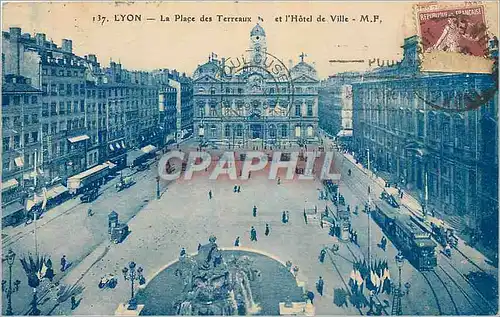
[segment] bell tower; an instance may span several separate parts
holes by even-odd
[[[259,64],[264,61],[266,50],[267,52],[266,35],[264,29],[258,24],[251,30],[250,37],[250,48],[251,52],[250,53],[251,63],[255,64]]]

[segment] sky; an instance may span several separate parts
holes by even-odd
[[[176,69],[191,75],[197,66],[207,61],[212,51],[220,57],[239,57],[249,46],[251,29],[259,22],[266,32],[268,52],[279,58],[288,66],[291,59],[296,64],[302,51],[306,54],[305,61],[314,64],[321,79],[342,71],[355,71],[369,69],[367,60],[377,58],[381,60],[401,60],[403,38],[417,34],[413,2],[337,2],[154,2],[93,2],[67,3],[61,2],[43,3],[3,3],[2,14],[2,28],[5,32],[10,27],[21,27],[23,33],[44,33],[60,47],[62,38],[73,39],[73,50],[77,55],[96,54],[103,67],[109,65],[110,58],[121,62],[124,68],[132,70],[150,70],[160,68]],[[498,3],[486,3],[486,20],[489,28],[496,36],[498,27]],[[283,22],[286,15],[312,16],[313,22]],[[217,15],[228,17],[250,17],[252,22],[219,22]],[[142,21],[115,21],[115,14],[119,20],[122,14],[141,15]],[[359,21],[362,15],[367,15],[373,20],[375,14],[380,17],[373,23]],[[366,60],[362,63],[332,63],[331,60]],[[330,15],[337,15],[337,21],[349,18],[348,22],[330,22]],[[200,22],[201,16],[212,17],[212,22]],[[99,20],[99,16],[105,16],[108,21],[103,24]],[[319,15],[325,18],[326,23],[317,21]],[[162,16],[170,17],[170,21],[160,21]],[[181,21],[174,21],[176,15],[182,15]]]

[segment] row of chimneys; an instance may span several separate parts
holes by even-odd
[[[10,27],[9,29],[9,33],[12,38],[20,38],[31,39],[31,35],[29,33],[21,34],[21,28],[17,27]],[[72,53],[72,40],[66,39],[62,39],[62,44],[60,49],[65,52],[70,53]],[[43,33],[36,33],[35,38],[36,44],[39,46],[45,46],[46,42],[46,35]]]

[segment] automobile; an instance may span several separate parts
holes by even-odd
[[[146,163],[141,163],[141,164],[137,166],[137,171],[143,171],[149,169],[149,165]]]
[[[80,198],[81,202],[86,203],[94,201],[98,196],[98,189],[96,188],[94,189],[93,189],[84,193]]]
[[[129,187],[135,184],[135,183],[134,179],[130,176],[128,176],[122,178],[119,183],[116,184],[116,187],[117,191],[120,191]]]

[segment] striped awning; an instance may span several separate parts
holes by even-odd
[[[23,157],[16,157],[18,158],[14,158],[16,159],[14,160],[17,167],[23,167],[24,165],[24,161]]]
[[[19,184],[17,180],[15,179],[11,179],[4,182],[2,184],[2,192],[17,187]]]
[[[68,141],[72,143],[74,143],[90,139],[91,138],[87,135],[79,135],[81,136],[72,137],[68,138]]]
[[[126,147],[124,141],[121,141],[121,145],[124,150]]]
[[[156,147],[152,145],[148,145],[142,148],[141,149],[142,152],[147,153],[151,153],[155,151],[156,151]]]
[[[113,144],[109,144],[109,147],[111,151],[115,151],[114,150]]]

